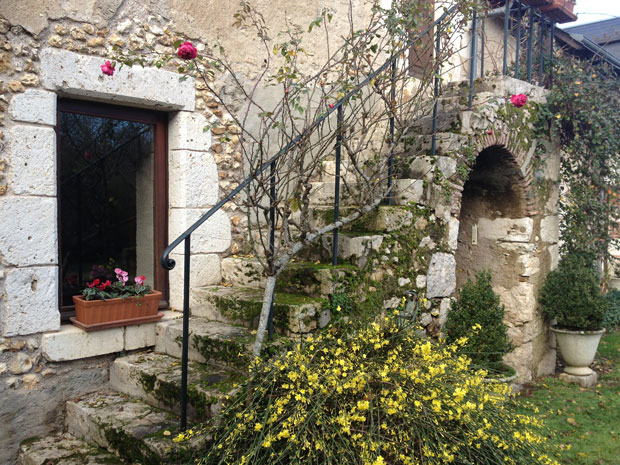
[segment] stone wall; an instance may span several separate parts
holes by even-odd
[[[40,335],[26,337],[0,338],[0,416],[0,463],[9,465],[13,463],[20,443],[29,438],[37,436],[42,437],[53,431],[62,429],[64,422],[64,405],[67,400],[98,390],[108,382],[110,366],[114,356],[107,356],[60,363],[49,361],[43,352]]]

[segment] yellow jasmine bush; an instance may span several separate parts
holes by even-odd
[[[222,422],[209,432],[212,439],[197,462],[201,464],[308,464],[403,465],[464,464],[475,465],[510,464],[515,465],[533,464],[556,465],[546,452],[539,419],[515,414],[507,385],[483,383],[486,372],[470,370],[470,360],[457,352],[466,339],[453,344],[435,343],[417,336],[413,327],[403,327],[391,316],[363,327],[349,330],[335,329],[310,338],[282,356],[267,361],[258,359],[253,363],[249,379],[224,408]]]

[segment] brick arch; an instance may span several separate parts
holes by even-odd
[[[502,126],[489,129],[486,134],[473,136],[473,145],[478,156],[483,150],[492,149],[498,151],[506,162],[516,170],[518,174],[517,189],[521,191],[525,202],[525,216],[529,217],[534,216],[538,213],[538,205],[536,193],[532,187],[534,184],[534,177],[533,160],[535,149],[535,140],[527,150],[523,148],[523,144],[518,142],[515,131],[510,129],[505,123]]]

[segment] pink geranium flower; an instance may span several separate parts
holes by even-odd
[[[510,99],[512,104],[517,108],[520,108],[524,106],[527,102],[527,96],[521,93],[522,94],[513,94]]]
[[[185,60],[195,59],[197,55],[197,50],[193,45],[191,42],[184,42],[179,48],[177,54],[179,57]]]
[[[104,64],[100,66],[102,73],[106,75],[113,76],[113,75],[115,71],[115,67],[109,60],[104,63]]]

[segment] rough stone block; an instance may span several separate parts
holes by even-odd
[[[480,218],[478,225],[478,229],[479,237],[494,240],[510,242],[530,242],[533,231],[533,218],[521,218],[517,219],[505,218],[490,219]]]
[[[562,373],[559,375],[559,379],[565,382],[569,383],[573,383],[585,388],[595,386],[597,383],[598,377],[597,372],[593,371],[590,375],[583,376],[579,376],[573,375],[566,373]]]
[[[11,166],[10,187],[15,194],[52,196],[56,195],[56,135],[54,129],[46,127],[38,127],[17,125],[12,128],[10,138]]]
[[[53,91],[61,91],[65,94],[81,97],[103,99],[108,101],[170,110],[182,110],[193,111],[195,106],[195,88],[194,79],[190,78],[180,82],[180,74],[156,68],[126,67],[117,70],[113,77],[102,75],[100,67],[104,60],[97,56],[87,56],[59,49],[45,49],[40,53],[41,69],[41,83],[43,88]]]
[[[58,311],[58,266],[39,266],[38,267],[14,268],[7,270],[4,284],[5,302],[2,308],[2,326],[4,336],[10,336],[32,334],[40,332],[57,330],[60,326],[60,315]]]
[[[456,263],[454,255],[445,253],[436,253],[431,258],[427,276],[427,298],[444,297],[448,297],[455,291],[456,285]]]
[[[57,98],[55,93],[42,90],[28,89],[24,93],[14,95],[9,106],[9,115],[15,121],[32,123],[56,126],[56,104]]]
[[[436,162],[437,166],[445,178],[448,179],[452,178],[456,172],[457,163],[455,159],[448,157],[442,156],[438,156]]]
[[[460,225],[459,220],[453,217],[448,220],[447,237],[448,247],[453,251],[457,249],[458,245],[458,241],[459,225]]]
[[[196,230],[192,235],[191,242],[191,252],[198,254],[217,253],[226,251],[231,243],[231,224],[226,212],[219,210]],[[205,209],[176,209],[172,208],[170,213],[169,226],[170,230],[169,234],[171,238],[175,238],[179,236],[197,220],[209,210]],[[183,253],[183,243],[174,251],[178,253]]]
[[[213,206],[218,200],[219,188],[218,170],[212,154],[205,152],[200,152],[186,150],[172,151],[169,158],[170,162],[169,202],[172,208],[201,208]]]
[[[557,243],[559,240],[559,215],[553,215],[544,218],[541,222],[541,238],[543,242],[548,243]]]
[[[394,188],[393,200],[396,205],[406,205],[410,203],[422,203],[424,192],[423,186],[424,182],[422,179],[395,179],[393,190]]]
[[[517,285],[509,289],[504,288],[500,286],[495,286],[494,289],[500,297],[500,301],[504,304],[506,309],[505,316],[505,321],[514,326],[520,326],[526,323],[540,318],[536,311],[537,305],[534,285],[528,282],[519,282]]]
[[[61,326],[60,331],[44,334],[42,337],[41,346],[44,357],[51,361],[61,361],[74,360],[122,351],[125,347],[124,340],[124,328],[116,328],[87,333],[71,324]]]
[[[550,270],[553,270],[558,266],[559,262],[559,245],[555,244],[548,247],[548,251],[550,258]]]
[[[57,232],[57,210],[56,199],[52,198],[30,197],[8,197],[0,199],[0,249],[0,254],[8,265],[23,266],[57,264],[58,237]]]
[[[220,256],[213,254],[192,254],[190,265],[190,282],[192,287],[199,287],[217,284],[221,281],[221,275]],[[171,308],[182,310],[184,261],[184,255],[175,253],[170,255],[176,262],[176,266],[170,272],[170,304]]]
[[[175,114],[169,121],[168,134],[168,142],[170,150],[181,150],[208,151],[212,143],[211,131],[203,130],[209,125],[209,121],[201,114],[186,111],[182,111]]]
[[[156,343],[156,327],[157,323],[145,323],[147,324],[125,326],[124,331],[124,350],[134,350],[154,346]]]
[[[221,260],[221,266],[222,280],[229,283],[239,286],[258,288],[264,288],[265,284],[265,277],[263,267],[257,259],[228,257]]]

